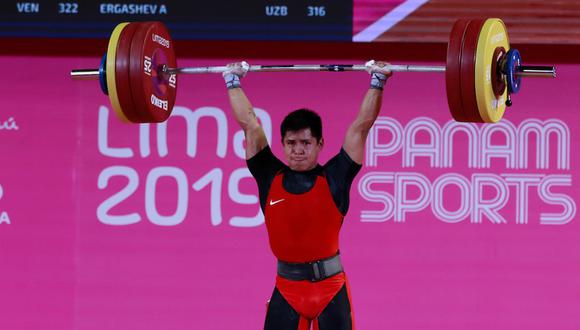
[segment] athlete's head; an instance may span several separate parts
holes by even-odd
[[[318,164],[318,156],[323,147],[322,128],[322,124],[320,116],[313,111],[308,109],[298,109],[288,114],[281,123],[281,134],[284,153],[289,166],[292,170],[299,171],[304,171],[312,169]]]

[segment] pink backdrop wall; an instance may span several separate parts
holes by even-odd
[[[95,67],[98,58],[1,57],[7,72],[1,84],[0,135],[0,329],[259,329],[262,325],[266,302],[274,285],[275,259],[271,256],[259,207],[256,188],[244,165],[241,133],[231,115],[223,81],[218,75],[180,77],[177,107],[166,125],[124,125],[117,120],[96,82],[72,82],[67,75],[71,68]],[[580,128],[578,86],[580,66],[560,65],[557,80],[527,79],[501,125],[456,124],[450,121],[445,96],[444,74],[397,74],[388,82],[380,119],[368,139],[366,164],[353,185],[350,210],[341,235],[341,248],[352,291],[358,329],[580,329],[580,237],[575,208],[580,197],[577,186],[576,130]],[[368,75],[361,73],[280,74],[254,73],[242,81],[271,139],[274,152],[280,156],[278,124],[289,110],[307,105],[322,115],[327,144],[320,160],[325,161],[339,150],[345,130],[357,110],[368,85]],[[182,60],[180,65],[189,66],[227,63],[233,59],[216,60]]]

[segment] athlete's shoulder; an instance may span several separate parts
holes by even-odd
[[[362,165],[355,162],[342,147],[339,152],[327,162],[323,166],[325,172],[332,172],[338,169],[343,169],[341,170],[347,169],[354,170],[358,172],[362,166]]]
[[[247,160],[246,162],[249,169],[252,174],[260,172],[275,173],[279,171],[285,167],[285,164],[274,155],[270,147],[271,146],[266,146],[255,155]]]

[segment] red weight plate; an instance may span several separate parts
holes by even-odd
[[[165,25],[159,22],[148,22],[141,25],[135,32],[131,45],[130,58],[130,69],[129,73],[133,99],[139,117],[144,118],[143,122],[161,122],[167,120],[175,104],[177,83],[176,75],[167,76],[161,72],[163,65],[173,68],[177,67],[173,46],[173,42]]]
[[[464,113],[466,121],[471,122],[484,122],[479,112],[477,102],[475,86],[475,68],[478,42],[480,32],[486,19],[473,19],[467,25],[461,56],[460,72],[461,94]]]
[[[116,74],[115,75],[117,91],[120,105],[122,110],[129,122],[138,123],[143,121],[138,117],[133,100],[129,76],[130,54],[130,49],[132,38],[140,23],[133,22],[126,26],[121,33],[118,41],[115,65]]]
[[[146,123],[153,122],[153,118],[149,115],[148,106],[150,99],[147,98],[144,93],[141,86],[145,84],[142,76],[143,69],[140,63],[143,63],[143,58],[142,49],[145,42],[145,35],[148,28],[153,22],[141,22],[135,31],[132,39],[130,43],[129,60],[129,75],[128,75],[131,88],[131,94],[136,115],[142,123]],[[147,76],[146,80],[149,80]]]
[[[455,22],[451,31],[447,50],[446,77],[446,91],[449,108],[452,116],[456,121],[465,122],[466,120],[462,107],[460,76],[460,63],[461,53],[465,31],[467,27],[469,20],[464,19],[460,19]]]

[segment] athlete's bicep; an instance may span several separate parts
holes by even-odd
[[[246,143],[246,159],[250,160],[249,159],[253,157],[257,154],[267,146],[268,146],[268,142],[265,133],[263,129],[260,124],[256,124],[249,127],[244,130],[245,137]]]

